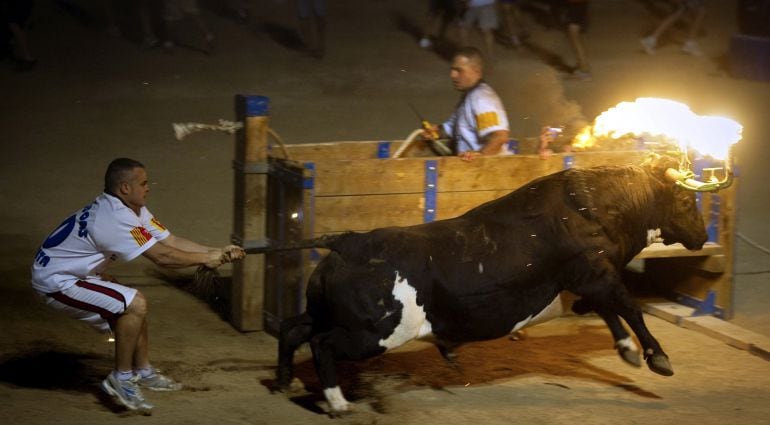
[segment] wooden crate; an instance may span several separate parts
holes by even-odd
[[[465,162],[456,157],[433,157],[428,149],[417,145],[409,149],[405,158],[380,158],[396,150],[402,142],[340,142],[285,146],[291,162],[305,168],[304,191],[301,214],[306,238],[350,230],[365,231],[380,227],[409,225],[455,217],[482,203],[502,196],[537,178],[570,167],[588,167],[606,165],[638,164],[647,156],[645,151],[578,152],[569,154],[555,154],[547,159],[525,154],[478,158],[471,162]],[[668,297],[726,318],[731,316],[734,224],[736,184],[716,194],[699,194],[701,209],[709,229],[710,240],[701,251],[689,251],[681,246],[665,246],[656,243],[645,249],[638,257],[644,263],[644,272],[640,280],[646,282]],[[324,252],[311,252],[305,255],[302,272],[305,281]],[[298,310],[294,312],[282,311],[280,317],[300,313],[303,300],[293,300],[283,305],[296,305]],[[535,146],[530,138],[526,143]]]

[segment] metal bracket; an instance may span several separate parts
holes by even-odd
[[[245,174],[268,174],[271,170],[270,164],[266,162],[258,163],[245,164],[239,161],[234,160],[232,163],[232,167],[237,171],[239,171]]]
[[[695,311],[690,316],[695,316],[714,315],[717,311],[715,304],[716,296],[716,292],[710,289],[704,300],[695,306]]]
[[[563,158],[563,165],[564,169],[569,169],[573,167],[574,165],[574,157],[570,155],[565,155]]]
[[[377,158],[381,159],[385,159],[390,157],[390,146],[391,142],[387,141],[382,141],[377,144]]]
[[[425,160],[425,191],[424,222],[433,222],[436,218],[437,182],[438,169],[436,160]]]
[[[244,249],[258,249],[267,248],[271,246],[271,241],[267,238],[260,240],[248,240],[244,241],[241,236],[236,235],[232,234],[230,239],[233,244],[240,246]]]

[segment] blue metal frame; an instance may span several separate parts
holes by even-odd
[[[438,170],[437,160],[425,160],[425,188],[424,193],[425,202],[423,219],[425,223],[434,221],[436,217],[437,180]]]
[[[390,156],[390,148],[391,142],[389,141],[380,141],[377,145],[377,158],[384,159],[389,158]]]

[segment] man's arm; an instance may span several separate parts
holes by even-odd
[[[481,151],[481,155],[496,155],[500,152],[503,145],[508,142],[509,138],[509,130],[498,130],[486,135],[483,139],[483,145]]]
[[[471,161],[475,158],[482,155],[497,155],[501,150],[503,145],[509,141],[509,130],[498,130],[488,134],[482,138],[482,148],[478,151],[466,151],[459,154],[458,156],[465,161]]]
[[[169,245],[161,243],[157,243],[141,254],[159,266],[170,268],[180,268],[203,265],[209,268],[214,268],[218,267],[224,263],[230,261],[229,257],[225,255],[223,250],[213,248],[203,252],[193,252],[181,250]]]
[[[179,250],[190,252],[196,252],[198,253],[207,252],[216,248],[214,248],[202,245],[184,238],[177,236],[171,233],[168,237],[158,242],[169,247],[175,248]]]

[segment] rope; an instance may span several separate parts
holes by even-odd
[[[220,119],[218,124],[190,123],[172,123],[172,127],[177,140],[181,140],[188,135],[192,133],[204,130],[208,130],[221,131],[229,134],[233,134],[238,130],[243,128],[243,123]],[[273,137],[281,149],[285,160],[290,158],[283,140],[273,129],[268,127],[267,130],[268,134]]]
[[[399,148],[391,157],[394,158],[399,158],[403,153],[411,144],[422,132],[422,129],[417,129],[412,132],[402,144]]]

